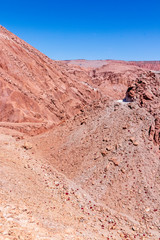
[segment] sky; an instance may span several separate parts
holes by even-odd
[[[66,0],[47,0],[43,1],[31,0],[6,0],[0,2],[0,24],[51,58],[57,60],[82,59],[89,59],[87,60],[100,59],[131,60],[160,60],[160,0],[95,0]]]

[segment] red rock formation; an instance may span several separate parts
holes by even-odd
[[[146,69],[147,70],[160,71],[160,61],[126,61],[108,60],[87,60],[83,59],[81,60],[66,60],[65,62],[69,64],[70,65],[77,65],[86,68],[90,69],[99,68],[105,65],[107,65],[111,63],[114,64],[120,63],[123,64],[128,65],[129,68],[129,65],[135,66]]]
[[[90,104],[93,100],[97,100],[99,98],[100,94],[88,85],[84,85],[88,76],[82,73],[80,76],[76,73],[72,74],[71,72],[74,72],[74,68],[70,68],[63,63],[53,61],[28,44],[11,33],[1,26],[0,29],[0,43],[1,47],[0,52],[0,89],[1,93],[0,100],[0,121],[19,122],[37,122],[52,121],[53,123],[57,123],[64,119],[74,115],[76,113],[86,104]]]
[[[160,145],[160,124],[159,120],[160,112],[160,100],[159,102],[160,94],[160,79],[159,75],[157,75],[151,72],[148,72],[148,73],[144,75],[140,75],[132,84],[128,89],[126,93],[126,100],[133,101],[137,101],[140,107],[142,107],[146,109],[155,119],[155,121],[150,128],[149,132],[150,138],[154,140],[155,143]]]
[[[77,62],[88,68],[53,61],[2,27],[0,27],[0,122],[0,156],[0,239],[4,240],[9,239],[13,240],[22,239],[34,240],[45,239],[105,240],[112,239],[152,239],[157,240],[159,236],[159,225],[158,218],[160,214],[159,208],[160,184],[159,165],[160,117],[160,79],[159,75],[122,61],[111,61],[107,62],[96,61],[87,63],[83,60]],[[126,102],[122,100],[127,92]]]
[[[144,68],[149,70],[160,71],[160,61],[131,61],[128,63],[136,66],[137,66],[141,68]]]
[[[156,143],[154,144],[159,144],[160,146],[160,119],[158,116],[155,120],[155,123],[152,124],[150,128],[149,133],[150,139],[154,141]]]
[[[123,61],[103,60],[91,61],[93,60],[87,61],[89,60],[74,60],[70,61],[66,61],[69,66],[77,65],[83,67],[83,71],[86,70],[91,79],[92,84],[96,88],[100,89],[101,93],[106,96],[113,99],[123,99],[125,95],[125,93],[129,85],[141,74],[145,74],[146,70],[143,69],[128,63],[128,62]]]

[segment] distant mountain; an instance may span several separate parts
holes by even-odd
[[[66,63],[71,64],[77,65],[86,68],[98,68],[104,65],[107,65],[113,63],[113,64],[120,63],[124,64],[137,66],[141,68],[147,69],[149,70],[160,71],[160,61],[131,61],[113,60],[89,60],[82,59],[78,60],[65,60]]]

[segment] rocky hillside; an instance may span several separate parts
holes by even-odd
[[[89,104],[93,101],[98,99],[100,95],[97,91],[90,86],[85,84],[87,76],[84,72],[81,76],[71,75],[70,72],[75,70],[62,63],[53,61],[11,33],[1,26],[0,29],[0,86],[0,121],[17,122],[46,122],[50,121],[53,123],[58,123],[62,120],[72,116],[80,110],[84,105]]]
[[[74,240],[158,240],[160,235],[160,224],[159,220],[160,212],[160,169],[159,165],[160,155],[160,76],[158,72],[153,72],[122,61],[91,61],[80,60],[68,62],[53,61],[2,27],[0,27],[0,87],[0,217],[0,239],[5,240]]]

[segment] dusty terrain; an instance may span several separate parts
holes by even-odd
[[[2,27],[0,28],[0,119],[0,239],[5,240],[61,240],[65,239],[80,240],[122,240],[149,240],[160,240],[160,168],[159,164],[160,158],[160,74],[152,70],[149,65],[145,66],[119,61],[109,61],[105,62],[80,60],[74,61],[53,61]],[[159,71],[156,65],[154,70]]]
[[[156,71],[160,71],[160,61],[133,61],[111,60],[89,60],[82,59],[78,60],[65,60],[66,63],[72,65],[77,65],[86,68],[98,68],[103,66],[104,65],[108,65],[110,63],[115,63],[115,64],[119,63],[127,65],[132,65],[140,67],[146,69]]]

